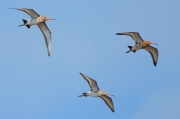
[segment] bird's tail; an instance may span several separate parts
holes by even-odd
[[[30,28],[32,26],[30,25],[26,25],[27,24],[28,20],[22,19],[24,23],[24,24],[17,26],[19,27],[20,26],[24,26],[25,25],[28,27],[26,28]]]
[[[136,50],[132,50],[133,46],[128,46],[130,50],[125,53],[130,53],[128,52],[133,51],[135,54]]]
[[[80,95],[77,97],[81,97],[85,96],[86,97],[87,96],[86,93],[81,93],[84,95]]]

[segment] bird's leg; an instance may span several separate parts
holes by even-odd
[[[24,23],[24,24],[18,26],[18,27],[23,26],[27,26],[28,29],[29,27],[30,29],[31,25],[28,25],[28,22],[30,21],[23,19],[22,19]]]
[[[84,97],[82,96],[86,97],[87,96],[86,93],[83,93],[83,95],[79,95],[78,97]]]
[[[130,50],[125,53],[127,53],[131,52],[131,51],[135,53],[137,51],[135,50]]]
[[[23,26],[26,24],[21,24],[23,25],[19,25],[18,27]]]
[[[128,53],[132,51],[135,52],[132,50],[133,46],[128,46],[128,47],[130,50],[125,53]]]
[[[130,50],[124,53],[128,53],[132,50]]]

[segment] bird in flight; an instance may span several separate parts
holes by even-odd
[[[85,96],[99,97],[104,100],[104,101],[107,105],[112,111],[113,113],[114,111],[114,107],[113,102],[111,98],[108,96],[115,96],[113,95],[112,95],[104,91],[99,89],[96,81],[89,77],[81,73],[80,74],[88,83],[91,89],[92,90],[86,93],[83,93],[83,95],[79,95],[78,97],[83,97],[81,96],[87,97]]]
[[[153,60],[154,66],[156,66],[158,61],[158,50],[155,48],[149,45],[153,44],[157,45],[156,43],[148,41],[145,41],[143,40],[138,32],[124,32],[122,33],[116,33],[116,35],[124,35],[131,36],[134,41],[135,41],[135,45],[133,46],[128,46],[130,50],[125,53],[127,53],[131,52],[131,51],[135,53],[137,50],[144,49],[148,51],[150,53]]]
[[[18,26],[27,26],[27,28],[29,28],[33,25],[37,25],[40,29],[45,39],[46,46],[47,46],[48,55],[50,58],[50,54],[52,39],[51,32],[47,26],[45,22],[45,21],[50,20],[56,20],[51,18],[50,18],[46,16],[41,16],[32,9],[22,8],[11,8],[9,9],[14,9],[22,11],[28,14],[31,18],[31,20],[28,20],[22,19],[24,23],[24,24]]]

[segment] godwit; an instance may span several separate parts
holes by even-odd
[[[81,73],[80,73],[83,78],[87,81],[91,89],[92,90],[86,93],[82,93],[84,94],[82,95],[77,96],[80,97],[84,96],[87,97],[85,96],[99,97],[104,100],[104,101],[107,105],[112,111],[113,113],[114,111],[114,106],[111,98],[107,96],[115,96],[110,94],[109,94],[106,92],[99,89],[96,81],[89,77],[88,77],[85,75]]]
[[[155,48],[149,45],[152,44],[156,44],[156,45],[158,44],[149,41],[145,41],[143,40],[138,32],[125,32],[121,33],[116,33],[116,35],[126,35],[131,36],[134,41],[135,41],[135,45],[133,46],[128,46],[130,50],[125,53],[127,53],[131,52],[132,50],[135,54],[136,50],[143,49],[147,50],[151,55],[151,56],[153,60],[154,66],[156,66],[158,59],[158,50]]]
[[[28,20],[22,19],[24,23],[24,24],[18,26],[27,26],[27,28],[30,28],[32,24],[33,25],[38,25],[38,26],[40,29],[45,39],[46,44],[48,52],[49,57],[50,56],[51,42],[52,42],[51,37],[51,32],[47,26],[45,22],[47,20],[56,20],[45,16],[41,16],[34,11],[33,9],[21,8],[11,8],[9,9],[14,9],[22,11],[28,14],[31,18],[31,20]]]

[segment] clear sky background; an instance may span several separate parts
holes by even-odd
[[[48,0],[44,1],[30,0],[1,0],[1,5],[0,9],[1,13],[0,25],[1,29],[0,72],[0,119],[96,119],[179,119],[180,115],[180,57],[179,48],[180,40],[179,36],[180,26],[180,0],[166,0],[162,1],[152,0],[147,1],[143,0],[95,0],[91,1],[79,0]],[[26,27],[16,27],[23,23],[22,19],[31,19],[26,13],[16,10],[9,9],[9,7],[20,8],[31,8],[41,15],[48,16],[57,20],[46,22],[52,33],[52,38],[51,57],[48,57],[46,46],[42,33],[37,26],[33,26],[29,29]],[[140,50],[135,53],[124,54],[128,49],[127,45],[133,45],[134,41],[128,36],[116,36],[115,33],[120,32],[127,32],[129,31],[135,31],[140,33],[143,39],[158,43],[158,45],[152,45],[159,49],[159,59],[156,68],[153,64],[152,58],[148,52],[144,50]],[[94,79],[98,82],[99,88],[115,95],[112,99],[114,103],[115,113],[112,112],[100,98],[85,97],[81,98],[77,97],[79,95],[90,90],[88,83],[82,78],[80,72]]]

